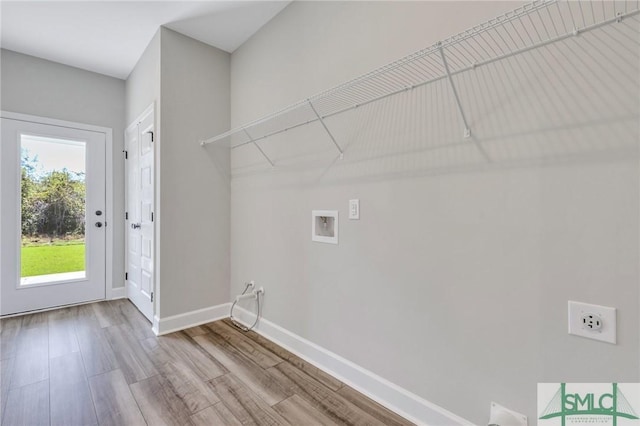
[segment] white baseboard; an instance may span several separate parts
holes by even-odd
[[[265,337],[340,380],[344,383],[401,416],[417,424],[424,425],[473,425],[473,423],[448,411],[443,408],[424,399],[336,354],[329,351],[263,318],[259,322],[254,330]],[[234,318],[246,325],[252,324],[256,315],[237,306],[234,310]]]
[[[218,320],[229,317],[230,303],[218,305],[193,311],[164,318],[161,319],[156,316],[154,318],[152,331],[157,335],[162,335]]]
[[[274,323],[262,318],[254,330],[265,337],[293,353],[394,412],[419,425],[472,425],[473,423],[442,408],[361,367],[354,363],[295,334]],[[229,317],[230,303],[215,306],[160,319],[156,315],[153,322],[153,332],[157,335],[162,335]],[[246,325],[253,324],[256,315],[242,308],[236,307],[234,311],[234,318]]]
[[[115,288],[112,288],[110,292],[110,296],[107,297],[107,300],[112,300],[126,298],[126,292],[125,287],[119,287]]]

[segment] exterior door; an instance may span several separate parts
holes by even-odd
[[[154,115],[152,107],[141,118],[128,127],[125,135],[126,155],[126,186],[127,190],[126,235],[127,249],[126,270],[126,295],[149,320],[153,322],[154,266],[154,133]]]
[[[0,260],[0,314],[5,315],[96,300],[105,298],[106,235],[105,164],[106,134],[100,132],[18,119],[2,118],[0,150],[0,242],[1,255]]]

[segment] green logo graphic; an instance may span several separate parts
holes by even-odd
[[[612,383],[612,388],[611,393],[566,393],[566,383],[561,383],[560,387],[538,419],[543,420],[560,417],[562,426],[565,426],[566,418],[572,416],[605,416],[612,417],[613,422],[613,426],[617,426],[617,418],[636,419],[640,419],[629,402],[618,387],[617,383]]]

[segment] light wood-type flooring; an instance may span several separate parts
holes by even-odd
[[[149,322],[125,299],[77,306],[0,320],[0,358],[1,412],[3,426],[78,425],[313,425],[406,425],[411,424],[327,374],[254,332],[244,333],[234,328],[226,319],[159,337],[153,335]]]

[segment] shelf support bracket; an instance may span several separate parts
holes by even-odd
[[[243,127],[242,129],[245,134],[249,139],[250,141],[260,152],[273,168],[275,165],[257,143],[251,136],[246,129],[246,128]]]
[[[444,68],[458,107],[458,109],[465,127],[464,132],[464,137],[468,139],[471,135],[471,130],[469,126],[456,88],[452,78],[448,64],[442,45],[441,44],[439,48]]]
[[[315,108],[312,103],[310,99],[306,99],[309,104],[309,105],[315,114],[317,118],[329,136],[333,143],[336,147],[340,154],[340,159],[343,159],[343,151],[328,128],[326,125],[324,121]]]

